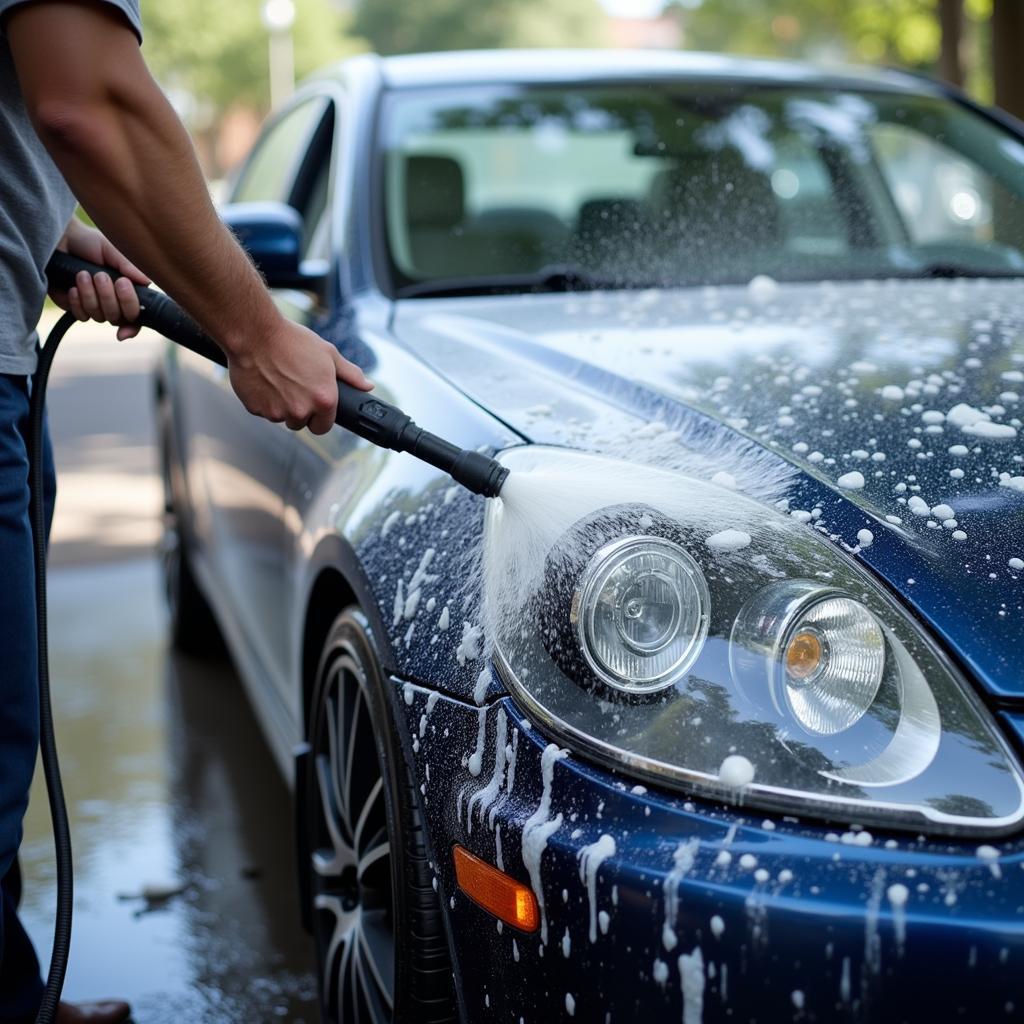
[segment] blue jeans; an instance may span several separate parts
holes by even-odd
[[[38,744],[38,707],[34,562],[28,504],[28,421],[30,382],[25,376],[0,374],[0,1023],[33,1021],[42,992],[38,961],[16,913],[21,888],[17,857]],[[45,438],[44,492],[49,526],[55,494],[55,475],[48,431]]]

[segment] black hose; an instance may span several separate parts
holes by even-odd
[[[44,402],[49,372],[58,345],[76,318],[66,312],[52,330],[39,354],[37,367],[31,386],[29,432],[29,458],[30,514],[34,551],[38,676],[41,754],[54,833],[57,883],[57,904],[52,952],[46,985],[35,1024],[53,1024],[59,1003],[69,959],[73,905],[73,868],[70,829],[58,759],[49,679],[46,576],[47,534],[43,472],[44,460]]]

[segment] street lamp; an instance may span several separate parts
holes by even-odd
[[[295,20],[295,6],[293,0],[265,0],[261,11],[263,23],[269,34],[269,63],[271,108],[276,108],[290,96],[294,87],[294,56],[291,30]]]

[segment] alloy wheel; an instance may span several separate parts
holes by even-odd
[[[329,652],[321,665],[320,705],[312,754],[316,796],[312,873],[314,924],[321,975],[322,997],[325,1019],[338,1024],[357,1022],[384,1024],[393,1019],[395,964],[394,903],[391,856],[382,767],[375,742],[365,672],[349,650],[340,645]]]

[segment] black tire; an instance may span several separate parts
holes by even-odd
[[[163,531],[160,548],[160,557],[163,576],[165,597],[169,614],[169,634],[173,648],[190,655],[204,658],[222,655],[225,647],[215,616],[198,584],[192,571],[189,553],[180,524],[181,520],[176,504],[172,482],[172,454],[166,410],[161,409],[160,417],[161,439],[160,443],[161,465],[164,498]]]
[[[402,756],[392,717],[390,696],[383,679],[367,621],[356,608],[348,608],[332,624],[320,659],[310,716],[310,757],[305,828],[311,914],[316,950],[322,1022],[326,1024],[349,1024],[353,1022],[439,1024],[456,1021],[453,981],[443,919],[426,850],[424,830],[411,776]]]

